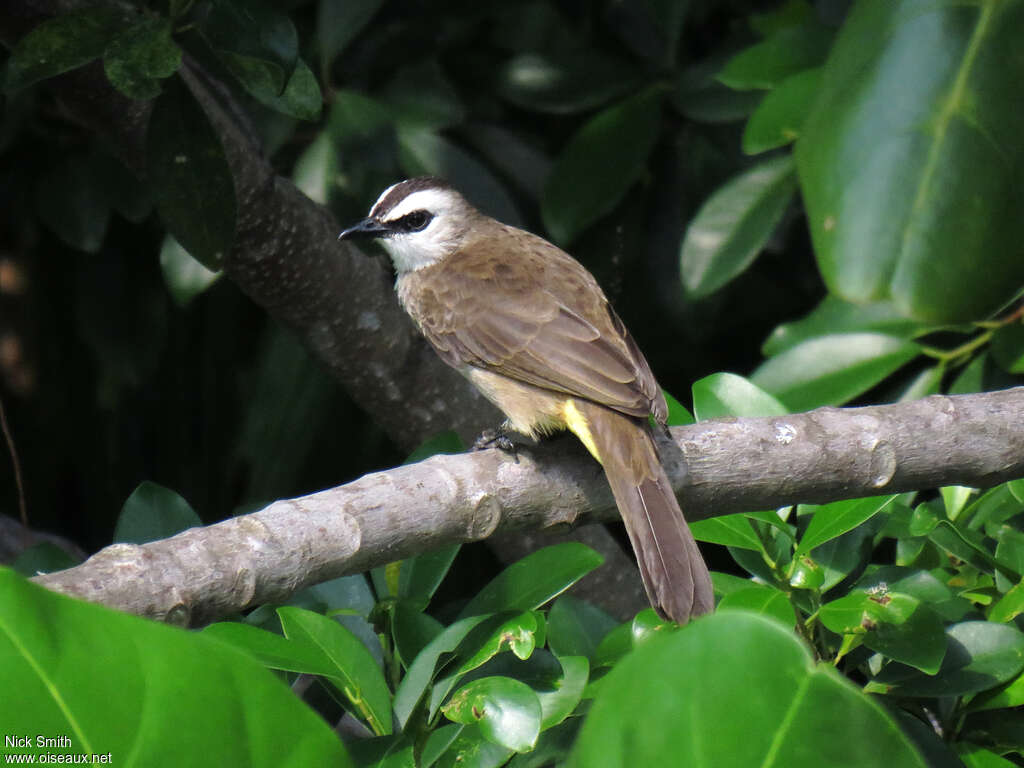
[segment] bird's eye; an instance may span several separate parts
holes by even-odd
[[[424,210],[419,210],[408,214],[402,218],[402,228],[408,232],[415,232],[420,231],[426,228],[432,219],[432,215],[428,212]]]

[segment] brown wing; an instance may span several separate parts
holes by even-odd
[[[516,239],[517,262],[497,258],[486,243],[468,245],[444,261],[405,278],[416,282],[399,289],[424,334],[445,361],[456,367],[468,365],[494,371],[518,380],[590,400],[636,417],[652,413],[663,424],[667,415],[665,401],[646,360],[590,273],[564,252],[539,237],[507,226],[504,234]]]

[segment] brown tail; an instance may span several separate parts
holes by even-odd
[[[649,426],[643,422],[596,404],[575,401],[586,420],[638,561],[640,572],[650,603],[661,615],[681,624],[692,616],[710,612],[714,608],[713,592],[709,573],[683,515],[658,456]]]

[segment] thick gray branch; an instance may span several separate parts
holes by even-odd
[[[611,519],[616,513],[600,468],[572,440],[562,440],[521,451],[518,463],[498,450],[441,457],[366,476],[350,484],[296,499],[275,502],[263,510],[145,545],[113,545],[68,571],[40,576],[36,580],[49,588],[161,620],[196,625],[263,603],[283,600],[303,586],[369,568],[449,544],[472,541],[505,531],[547,529]],[[827,408],[781,418],[714,421],[672,430],[682,456],[668,463],[670,475],[691,520],[741,511],[768,509],[800,502],[819,502],[955,484],[984,487],[1024,475],[1024,387],[1001,392],[951,397],[936,396],[912,403],[852,409]]]

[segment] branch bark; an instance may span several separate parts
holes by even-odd
[[[497,450],[439,457],[367,476],[341,487],[271,504],[261,511],[143,545],[112,545],[73,569],[36,577],[36,582],[55,590],[145,616],[184,625],[199,625],[262,603],[280,601],[306,585],[357,572],[443,546],[516,530],[557,529],[615,518],[615,507],[601,471],[574,440],[559,440],[521,451],[518,462]],[[1024,387],[999,392],[948,397],[935,396],[911,403],[851,409],[826,408],[786,417],[713,421],[671,430],[679,453],[665,464],[690,520],[743,511],[907,491],[952,484],[986,487],[1024,475]]]

